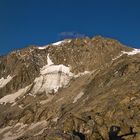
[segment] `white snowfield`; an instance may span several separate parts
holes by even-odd
[[[64,43],[70,43],[72,41],[70,39],[67,39],[53,43],[49,44],[53,46],[58,46]],[[42,46],[41,48],[41,46],[37,48],[41,50],[48,48],[47,47],[50,45],[45,45],[47,46]]]
[[[67,39],[60,41],[50,44],[56,46],[60,45],[64,43],[70,43],[71,41],[71,39]]]
[[[47,57],[47,61],[48,65],[47,63],[48,67],[49,65],[53,65],[54,64],[50,58],[48,53]]]
[[[4,87],[5,85],[11,81],[13,77],[12,78],[9,74],[5,80],[3,77],[0,79],[0,88]]]
[[[63,73],[64,75],[64,73],[68,75],[72,75],[70,71],[69,67],[67,67],[62,64],[58,65],[53,65],[47,66],[49,65],[44,66],[40,71],[41,74],[43,75],[51,73]]]
[[[42,50],[47,48],[48,46],[47,44],[46,46],[38,47],[38,49]]]
[[[123,54],[134,55],[140,53],[140,49],[134,49],[130,52],[128,52],[122,51]]]
[[[119,55],[112,59],[113,61],[119,58],[124,54],[130,55],[131,56],[137,54],[139,54],[140,53],[140,49],[136,49],[134,48],[133,50],[129,52],[123,51],[121,51],[121,53]]]
[[[85,71],[81,73],[79,73],[76,75],[74,75],[74,78],[78,78],[78,77],[86,75],[92,73],[89,71]]]
[[[70,71],[70,68],[65,66],[62,64],[58,65],[54,65],[54,64],[51,60],[49,56],[49,55],[48,53],[47,60],[48,65],[47,63],[47,65],[40,69],[40,77],[37,77],[34,82],[35,84],[31,92],[34,94],[42,92],[48,93],[52,93],[52,92],[56,93],[57,92],[59,88],[64,87],[68,84],[71,79],[73,75]]]
[[[0,100],[0,104],[13,103],[14,103],[16,99],[25,94],[30,87],[32,85],[30,85],[26,87],[22,89],[21,89],[16,92],[12,94],[7,95],[1,98]]]
[[[122,51],[121,54],[120,54],[111,60],[113,60],[113,61],[119,58],[123,55]]]
[[[64,39],[63,41],[59,41],[54,43],[51,44],[56,46],[59,45],[60,45],[66,41]]]

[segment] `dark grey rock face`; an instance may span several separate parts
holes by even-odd
[[[6,56],[1,56],[0,59],[0,136],[2,140],[65,140],[124,140],[140,140],[140,90],[139,81],[140,73],[140,55],[139,50],[135,50],[127,47],[115,40],[98,36],[94,38],[89,38],[68,40],[59,43],[51,44],[42,48],[35,46],[30,47],[17,51],[12,52]]]

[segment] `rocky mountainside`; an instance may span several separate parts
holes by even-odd
[[[0,56],[0,140],[140,140],[140,58],[140,50],[128,47],[113,39],[105,38],[99,36],[92,38],[86,38],[68,39],[41,47],[37,46],[33,46],[20,50],[14,51],[5,56]]]

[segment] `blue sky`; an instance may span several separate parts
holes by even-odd
[[[25,46],[34,44],[37,45],[44,45],[53,42],[55,42],[60,39],[60,35],[64,32],[76,32],[80,34],[84,34],[90,36],[100,35],[117,39],[123,43],[130,46],[138,48],[140,47],[140,0],[0,0],[0,54],[5,54],[12,50],[13,50],[25,47]]]

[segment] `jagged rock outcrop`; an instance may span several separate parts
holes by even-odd
[[[0,61],[0,136],[2,140],[64,140],[116,140],[124,140],[140,140],[140,88],[139,84],[140,70],[140,50],[127,47],[115,40],[98,36],[93,38],[89,38],[66,40],[42,47],[34,46],[12,52],[6,56],[1,56]]]

